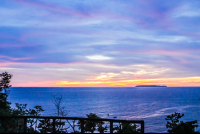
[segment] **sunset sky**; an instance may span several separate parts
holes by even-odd
[[[13,77],[10,84],[14,87],[89,87],[94,87],[125,86],[129,87],[141,84],[164,84],[168,86],[200,86],[200,0],[99,0],[0,0],[0,72],[7,72],[13,75]]]

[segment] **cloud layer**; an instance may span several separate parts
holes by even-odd
[[[113,1],[91,0],[77,1],[31,0],[11,0],[7,1],[0,1],[0,72],[7,71],[13,75],[12,85],[15,86],[133,86],[139,84],[157,83],[149,79],[156,79],[158,84],[166,84],[170,86],[200,86],[199,80],[200,74],[199,68],[200,64],[200,24],[199,1],[190,2],[185,0],[167,1],[154,0],[150,1],[141,0],[139,1],[129,1],[117,0]],[[138,84],[137,80],[141,80]]]

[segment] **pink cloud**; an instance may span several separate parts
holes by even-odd
[[[167,78],[149,79],[133,79],[118,81],[58,81],[60,80],[54,81],[46,81],[34,82],[16,83],[12,83],[13,87],[86,87],[95,86],[99,87],[106,86],[110,87],[121,86],[133,86],[143,84],[149,84],[156,85],[154,84],[162,85],[164,84],[168,86],[200,86],[199,81],[200,83],[200,77],[184,77],[182,78]]]
[[[32,82],[18,83],[14,83],[12,84],[14,88],[15,87],[48,87],[46,86],[51,87],[57,87],[60,85],[56,85],[56,81],[43,81],[39,82]]]
[[[28,58],[16,58],[7,56],[1,55],[0,54],[0,58],[3,57],[4,59],[4,57],[9,59],[12,60],[18,60],[31,59],[27,57]]]
[[[9,35],[5,33],[1,33],[0,31],[0,38],[9,39],[20,41],[24,41],[25,39],[20,37],[21,35],[16,36],[15,34],[15,36]],[[0,45],[1,45],[1,44],[0,43]]]
[[[6,67],[12,64],[12,62],[6,62],[2,63],[1,61],[0,66],[1,67]]]
[[[128,50],[119,50],[122,52],[136,54],[147,54],[160,55],[164,55],[173,56],[171,55],[176,56],[187,56],[196,57],[200,57],[196,55],[193,55],[193,54],[196,50],[198,53],[199,49],[193,50],[184,50],[170,51],[162,49],[158,49],[160,50],[155,50],[141,51],[133,51],[135,52]]]
[[[7,67],[11,65],[72,65],[76,64],[85,65],[101,65],[108,66],[113,64],[96,63],[92,63],[84,62],[77,62],[63,63],[48,62],[46,63],[40,63],[32,62],[34,63],[19,62],[10,62],[6,61],[2,62],[1,60],[0,67]],[[28,59],[28,58],[29,57],[25,58]]]
[[[135,17],[130,16],[129,20],[133,21],[139,24],[141,27],[146,28],[161,28],[165,30],[167,30],[168,27],[174,26],[174,24],[170,17],[169,16],[170,13],[173,12],[173,9],[167,10],[162,10],[164,11],[158,10],[157,10],[153,3],[153,2],[146,1],[144,0],[140,0],[142,1],[138,1],[139,6],[135,6],[132,4],[126,4],[127,8],[129,8],[133,13]],[[148,18],[152,19],[153,23],[152,22],[150,23],[145,19]],[[136,17],[137,19],[137,20],[135,19]]]
[[[86,14],[81,13],[76,11],[69,10],[55,6],[48,5],[46,4],[33,1],[21,0],[16,1],[24,4],[27,4],[38,7],[46,9],[53,11],[54,11],[62,13],[76,15],[77,16],[89,18],[90,16]]]
[[[0,47],[9,47],[9,46],[13,47],[17,47],[30,46],[30,44],[18,44],[4,43],[0,43]],[[33,46],[33,45],[32,44],[32,46]]]
[[[12,39],[19,39],[15,36],[12,36],[5,33],[1,33],[0,31],[0,36],[1,38]]]
[[[181,31],[172,29],[168,29],[169,31],[174,32],[178,34],[184,35],[196,38],[200,38],[200,34],[199,33],[189,32]],[[177,25],[178,25],[178,24],[177,23]]]

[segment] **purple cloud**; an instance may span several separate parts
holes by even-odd
[[[185,0],[169,1],[164,1],[154,0],[150,2],[145,0],[135,1],[125,1],[121,0],[113,1],[90,0],[78,1],[56,1],[50,0],[46,1],[40,0],[20,0],[16,1],[0,1],[0,56],[1,66],[0,70],[8,69],[14,74],[23,74],[20,78],[25,75],[35,75],[30,79],[36,82],[35,77],[43,77],[39,80],[44,81],[48,78],[46,81],[65,80],[73,80],[77,79],[84,80],[97,77],[101,74],[110,74],[114,73],[117,77],[132,78],[132,74],[137,74],[136,76],[141,77],[138,72],[148,72],[143,75],[147,78],[153,78],[166,76],[169,77],[190,77],[200,75],[198,70],[200,53],[199,52],[200,48],[199,44],[200,40],[199,11],[200,2],[196,1],[193,4]],[[64,75],[59,73],[67,70],[68,76]],[[150,72],[156,71],[161,73],[154,75]],[[48,76],[57,75],[53,80]],[[38,76],[29,71],[34,70]],[[121,72],[131,72],[126,75]],[[164,69],[168,71],[159,71]],[[51,68],[54,72],[50,72]]]

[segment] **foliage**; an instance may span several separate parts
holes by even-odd
[[[7,73],[8,72],[3,72],[0,76],[1,80],[0,81],[0,115],[1,117],[8,116],[39,116],[42,111],[44,111],[41,106],[35,106],[34,109],[28,109],[26,108],[27,104],[20,104],[16,103],[16,108],[11,108],[11,103],[7,101],[8,93],[9,90],[8,89],[12,86],[9,84],[10,82],[11,77],[12,79],[12,75]],[[10,119],[1,118],[0,121],[0,133],[3,133],[20,132],[18,133],[23,132],[23,127],[24,121],[23,119],[19,119],[9,118]],[[34,126],[35,122],[33,119],[28,119],[27,122],[31,124],[29,128],[27,128],[27,132],[37,132],[37,131],[33,129],[33,124]]]
[[[16,103],[16,108],[11,108],[11,103],[7,101],[7,99],[9,92],[8,92],[11,85],[9,84],[12,77],[12,75],[7,73],[8,72],[3,72],[0,76],[0,118],[0,133],[14,133],[12,132],[22,133],[24,130],[24,120],[19,118],[20,119],[14,118],[3,118],[1,117],[8,116],[40,116],[42,111],[44,111],[42,107],[40,106],[35,106],[33,109],[27,108],[27,104],[20,104]],[[198,133],[200,132],[195,132],[195,128],[198,127],[197,122],[197,120],[187,122],[179,121],[180,118],[184,116],[184,114],[176,113],[174,114],[169,115],[164,119],[168,121],[167,122],[166,127],[168,128],[168,132],[171,133]],[[53,131],[53,123],[52,119],[40,119],[28,118],[26,122],[30,125],[27,128],[27,132],[30,133],[48,133]],[[75,130],[75,126],[79,126],[79,129],[81,129],[81,124],[80,120],[76,125],[75,121],[71,122],[70,123],[68,119],[64,119],[67,121],[63,121],[62,119],[56,119],[55,122],[55,129],[56,133],[68,133],[68,128],[70,127],[73,129],[73,133],[79,133],[81,132]],[[89,132],[93,133],[96,131],[100,131],[98,132],[103,133],[107,132],[108,127],[104,125],[106,123],[103,121],[84,120],[84,131],[85,133]],[[140,130],[136,124],[132,125],[128,123],[119,123],[119,126],[114,127],[113,130],[115,130],[117,134],[118,133],[141,133],[141,128]],[[61,105],[62,101],[62,96],[58,97],[52,94],[53,98],[53,102],[56,108],[57,117],[58,116],[65,117],[70,113],[66,111],[64,106],[63,108]],[[100,117],[95,114],[91,113],[90,114],[86,114],[87,118],[92,119],[100,119]],[[65,123],[68,122],[69,126],[69,127],[63,127],[67,124]]]
[[[114,133],[141,133],[141,129],[137,128],[140,127],[135,124],[135,123],[132,125],[128,123],[119,123],[119,126],[117,126],[114,128],[113,129],[117,131]]]
[[[56,110],[57,116],[66,117],[68,115],[69,111],[66,111],[64,106],[63,108],[61,105],[63,100],[62,95],[61,95],[57,97],[54,95],[52,95],[53,99],[54,100],[52,100],[56,108]],[[57,130],[56,128],[56,132],[63,133],[67,132],[67,130],[69,127],[68,128],[64,128],[65,124],[65,121],[61,120],[62,119],[57,119],[55,122]],[[75,133],[75,122],[73,122],[73,124],[72,124],[67,120],[66,120],[70,126],[71,126]]]
[[[63,99],[61,94],[59,97],[57,97],[54,95],[52,95],[53,99],[54,100],[52,100],[56,108],[57,117],[58,116],[66,117],[68,115],[69,111],[66,111],[64,106],[63,108],[61,105],[63,100],[61,99]]]
[[[11,88],[11,85],[9,85],[10,80],[12,76],[10,75],[6,72],[5,72],[1,74],[0,75],[0,79],[1,77],[0,84],[0,116],[3,116],[10,115],[11,111],[10,104],[12,103],[7,102],[7,90],[10,86]],[[5,119],[1,119],[0,122],[0,132],[3,132],[4,130],[5,124],[3,123],[7,121]]]
[[[107,128],[109,128],[107,126],[103,127],[104,122],[102,121],[97,121],[85,120],[84,123],[84,132],[89,132],[94,133],[95,130],[96,132],[96,130],[100,132],[101,133],[107,132]],[[87,118],[92,119],[100,119],[100,117],[95,114],[91,113],[90,114],[86,114]],[[80,125],[81,124],[79,120],[78,124]],[[78,128],[81,129],[81,127]]]
[[[1,77],[0,84],[0,92],[2,93],[4,90],[4,93],[8,93],[7,92],[10,86],[11,88],[11,85],[9,85],[10,81],[10,80],[12,77],[12,75],[7,73],[8,72],[2,72],[4,73],[0,74],[0,79]]]
[[[188,122],[179,121],[180,118],[184,116],[184,114],[176,113],[175,111],[175,114],[168,115],[166,119],[165,117],[165,120],[170,120],[168,121],[167,122],[166,127],[168,128],[168,132],[171,133],[197,133],[199,132],[195,132],[195,128],[199,126],[197,124],[196,126],[197,120]]]
[[[0,84],[0,115],[1,117],[8,116],[40,116],[42,111],[44,111],[41,106],[36,106],[32,109],[28,109],[26,104],[22,104],[16,103],[16,108],[11,108],[11,103],[7,101],[8,94],[8,90],[11,85],[9,85],[12,75],[11,75],[6,72],[5,72],[1,74],[0,75],[0,79],[1,77]],[[52,119],[41,119],[29,118],[28,117],[27,122],[29,124],[27,128],[27,132],[32,133],[48,133],[53,131],[53,123]],[[10,118],[0,118],[0,133],[7,133],[16,132],[20,133],[24,131],[24,119]],[[94,133],[95,131],[99,131],[101,133],[107,132],[107,126],[103,126],[105,122],[101,121],[97,121],[85,120],[84,123],[84,131]],[[56,119],[55,122],[55,128],[56,133],[65,133],[69,132],[67,131],[69,127],[64,127],[68,121],[69,126],[72,128],[74,133],[78,133],[80,132],[74,129],[78,125],[80,130],[80,120],[76,125],[75,121],[71,122],[67,119],[64,121],[61,119]],[[65,117],[67,116],[69,112],[68,112],[64,109],[66,108],[61,106],[62,102],[62,95],[57,97],[54,95],[52,95],[53,99],[53,102],[56,108],[57,117],[58,116]],[[100,117],[95,114],[91,113],[90,114],[86,114],[87,118],[94,119],[100,119]],[[132,130],[132,125],[128,127]]]
[[[0,116],[9,115],[11,111],[10,105],[12,104],[9,102],[7,102],[8,93],[6,92],[8,92],[8,88],[12,86],[10,85],[9,84],[10,80],[12,77],[12,75],[11,75],[6,72],[5,72],[1,74],[0,75],[0,79],[1,77],[0,84]]]

